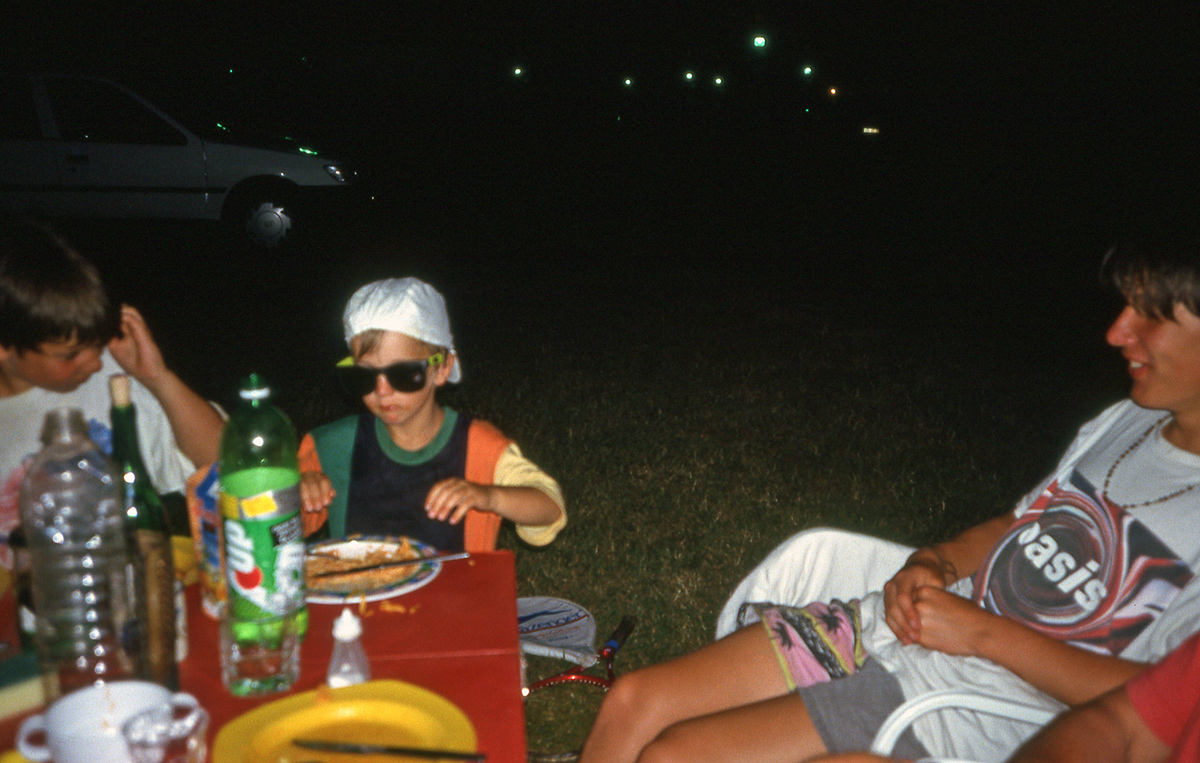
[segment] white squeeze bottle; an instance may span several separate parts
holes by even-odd
[[[333,628],[334,644],[327,674],[327,683],[333,689],[362,683],[370,679],[369,663],[360,639],[362,631],[361,620],[345,607],[335,622]]]

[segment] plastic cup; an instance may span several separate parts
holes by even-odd
[[[298,678],[300,666],[300,638],[295,613],[283,616],[274,615],[254,618],[233,618],[227,607],[222,606],[220,614],[220,657],[224,684],[229,692],[237,696],[247,696],[273,693],[288,690]]]
[[[122,726],[122,732],[133,763],[204,763],[207,756],[206,736],[209,719],[207,712],[199,706],[184,708],[163,704],[147,708],[132,717]]]

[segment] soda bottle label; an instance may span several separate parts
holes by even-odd
[[[243,499],[222,491],[220,499],[224,533],[226,577],[229,603],[234,617],[257,617],[292,613],[304,604],[303,574],[305,549],[303,541],[298,484]]]

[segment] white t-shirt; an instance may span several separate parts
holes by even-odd
[[[90,437],[107,453],[111,453],[111,441],[109,377],[123,371],[107,351],[102,354],[102,369],[71,393],[56,393],[36,387],[18,395],[0,398],[0,503],[0,542],[5,542],[8,534],[19,522],[19,490],[27,463],[41,448],[40,436],[45,416],[49,410],[65,407],[80,409],[88,426]],[[194,471],[194,465],[178,450],[166,415],[157,401],[145,387],[131,379],[131,395],[135,409],[140,449],[152,482],[159,492],[183,491],[185,479]],[[7,544],[0,547],[0,564],[12,566]]]
[[[1113,406],[1082,428],[1053,475],[1018,502],[1018,520],[975,579],[959,581],[952,590],[971,598],[976,581],[988,586],[979,596],[985,606],[1083,647],[1144,662],[1159,659],[1196,630],[1200,616],[1200,534],[1194,527],[1200,512],[1200,484],[1200,456],[1177,449],[1161,436],[1165,415],[1125,401]],[[1063,706],[1006,670],[983,659],[956,657],[899,643],[883,619],[882,593],[871,593],[863,599],[863,632],[865,649],[898,679],[907,698],[944,688],[972,689],[1055,709]],[[1004,759],[1033,731],[1029,726],[967,711],[949,711],[925,716],[914,724],[914,731],[933,756],[983,760]]]

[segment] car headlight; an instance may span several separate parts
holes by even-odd
[[[347,168],[337,165],[325,165],[325,169],[336,182],[348,182],[351,178],[352,174]]]

